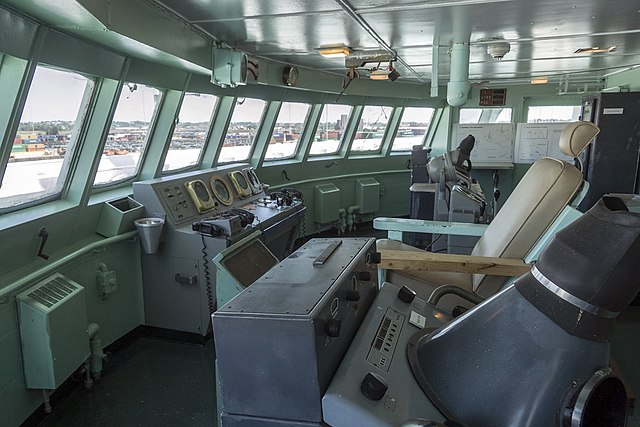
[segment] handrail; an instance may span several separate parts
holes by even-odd
[[[439,221],[415,219],[380,217],[374,219],[373,227],[378,230],[382,230],[404,232],[433,233],[438,234],[458,234],[470,236],[482,236],[487,228],[488,224],[463,223],[457,222]]]
[[[325,177],[314,178],[296,181],[292,181],[284,184],[276,185],[270,187],[271,190],[278,189],[285,187],[296,186],[307,184],[312,184],[318,182],[330,181],[334,181],[342,179],[346,179],[365,176],[376,175],[384,175],[404,173],[408,173],[411,172],[407,169],[402,169],[400,170],[396,170],[380,171],[359,173],[338,175],[332,175],[330,178],[325,176]],[[339,160],[345,160],[343,159],[336,159]]]
[[[55,261],[15,281],[5,288],[0,289],[0,303],[8,303],[4,299],[12,294],[17,292],[27,285],[32,283],[53,272],[71,261],[96,249],[123,241],[138,235],[137,231],[131,231],[126,233],[97,241],[87,245],[82,248],[70,253]]]

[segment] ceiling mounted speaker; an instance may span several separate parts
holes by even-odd
[[[609,339],[614,319],[633,299],[640,287],[640,263],[640,215],[628,212],[620,199],[604,198],[588,212],[556,235],[531,271],[517,280],[515,284],[446,325],[436,330],[421,330],[412,337],[407,348],[408,358],[416,379],[430,399],[446,417],[463,425],[478,427],[541,426],[611,427],[625,425],[627,405],[624,385],[608,372],[610,348]]]

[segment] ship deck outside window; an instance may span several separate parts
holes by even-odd
[[[337,153],[339,149],[351,114],[353,110],[353,106],[332,104],[325,104],[317,127],[315,136],[309,152],[310,155],[329,155]]]
[[[265,156],[265,160],[276,160],[290,158],[295,155],[300,139],[305,128],[310,108],[310,104],[288,102],[284,102],[281,107],[269,142]]]
[[[209,132],[212,116],[219,98],[213,95],[196,93],[186,93],[183,99],[178,116],[178,120],[175,126],[167,154],[164,162],[163,171],[171,171],[190,167],[196,165],[199,161]]]
[[[94,85],[92,81],[83,75],[38,65],[35,70],[21,117],[19,126],[14,138],[9,161],[0,189],[0,209],[13,207],[55,197],[61,193],[66,181],[71,160],[85,111],[82,107],[88,100]]]
[[[218,163],[226,163],[247,160],[249,157],[261,123],[262,123],[266,102],[262,100],[247,98],[238,98],[235,103],[233,112],[218,159]]]
[[[432,108],[406,107],[403,112],[399,127],[393,142],[391,151],[411,151],[414,145],[424,145],[425,139],[429,129],[435,110]]]
[[[136,175],[140,165],[140,160],[150,135],[152,120],[160,103],[161,93],[158,89],[140,84],[125,83],[122,89],[100,161],[94,185],[109,184],[126,180]]]

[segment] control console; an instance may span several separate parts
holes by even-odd
[[[410,337],[424,328],[436,328],[450,320],[449,316],[417,297],[413,291],[406,287],[400,288],[385,281],[322,400],[324,422],[332,426],[368,427],[383,426],[399,426],[411,419],[426,419],[433,422],[442,422],[446,419],[429,400],[414,377],[407,358],[407,347]]]
[[[269,271],[212,315],[222,401],[222,425],[254,424],[268,420],[275,425],[293,420],[318,425],[322,422],[321,399],[360,325],[373,301],[378,289],[375,265],[367,264],[367,254],[375,252],[375,238],[345,238],[341,239],[312,239]]]

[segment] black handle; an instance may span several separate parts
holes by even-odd
[[[197,284],[197,276],[193,275],[194,276],[183,276],[178,273],[174,277],[176,282],[183,284],[192,285]]]
[[[48,238],[49,234],[45,227],[43,227],[39,230],[38,237],[42,238],[42,239],[39,250],[37,256],[47,260],[49,259],[49,256],[43,253],[44,248]]]

